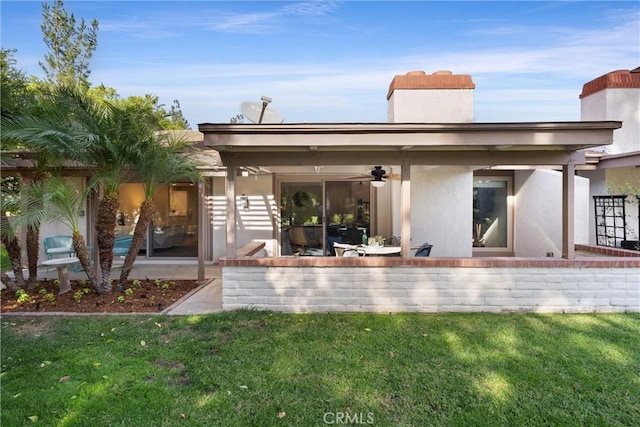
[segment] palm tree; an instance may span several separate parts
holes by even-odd
[[[153,215],[155,211],[155,206],[153,201],[156,190],[157,184],[186,179],[196,181],[199,175],[194,162],[187,157],[186,149],[191,147],[186,140],[172,138],[170,133],[154,133],[152,138],[146,141],[142,141],[136,145],[135,160],[135,169],[144,186],[144,193],[145,197],[140,207],[139,217],[135,227],[132,242],[122,267],[118,288],[122,289],[126,284],[134,262],[143,242]]]
[[[59,109],[45,97],[37,108],[33,108],[23,115],[6,116],[2,118],[2,143],[3,149],[12,148],[21,149],[23,153],[31,162],[33,166],[29,175],[22,180],[22,189],[26,190],[32,185],[37,187],[52,176],[52,172],[59,166],[68,153],[57,151],[51,151],[49,141],[54,140],[64,141],[67,132],[65,122],[60,115]],[[29,275],[27,287],[33,288],[37,280],[37,271],[39,251],[40,231],[40,223],[35,222],[24,225],[26,232],[26,246]]]
[[[68,227],[71,231],[74,250],[84,270],[91,285],[97,292],[101,290],[95,273],[92,268],[89,251],[84,237],[81,233],[78,220],[78,213],[83,207],[85,201],[91,189],[90,187],[82,191],[66,183],[59,177],[53,177],[41,185],[31,186],[24,196],[24,212],[19,216],[18,224],[27,224],[59,221]]]
[[[11,289],[23,288],[25,284],[22,267],[22,255],[19,241],[16,234],[14,225],[6,214],[9,211],[18,211],[18,206],[17,199],[3,196],[0,202],[0,232],[1,240],[7,251],[8,257],[11,263],[14,276],[13,281],[3,273],[2,281]]]
[[[131,176],[131,159],[134,155],[138,141],[147,139],[155,130],[154,123],[146,110],[135,104],[95,98],[75,87],[58,86],[47,100],[46,105],[50,111],[45,115],[39,114],[3,120],[3,135],[8,128],[6,136],[24,141],[31,147],[53,153],[65,159],[77,161],[93,169],[94,174],[90,185],[98,192],[99,198],[95,227],[97,252],[99,256],[100,281],[99,292],[109,292],[111,288],[111,269],[113,261],[113,249],[115,237],[116,216],[119,204],[119,186]]]

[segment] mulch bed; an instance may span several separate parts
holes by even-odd
[[[62,294],[58,294],[59,290],[57,280],[41,280],[34,290],[25,290],[26,294],[22,294],[6,289],[2,290],[0,294],[0,312],[4,313],[31,312],[35,313],[50,312],[101,313],[159,313],[166,309],[187,294],[198,287],[196,280],[131,280],[123,292],[116,292],[116,281],[113,282],[113,291],[105,294],[97,294],[90,289],[86,281],[71,280],[72,291]]]

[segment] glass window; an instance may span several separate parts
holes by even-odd
[[[473,224],[472,235],[474,248],[510,248],[510,234],[509,213],[508,198],[510,189],[509,181],[504,178],[477,177],[474,179],[473,194]]]
[[[155,193],[154,200],[155,209],[150,226],[151,239],[143,244],[140,254],[149,250],[148,257],[197,257],[198,241],[197,225],[198,221],[198,198],[197,185],[190,183],[174,183],[158,185]],[[116,225],[116,237],[132,235],[138,219],[140,206],[144,200],[144,188],[142,183],[130,183],[120,185],[120,202]]]

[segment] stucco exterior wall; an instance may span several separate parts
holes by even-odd
[[[64,235],[71,236],[72,233],[68,226],[65,225],[61,222],[49,222],[41,225],[40,231],[39,254],[39,260],[43,261],[47,259],[44,250],[43,238],[50,236]],[[76,188],[81,192],[86,190],[86,181],[84,177],[69,177],[64,180]],[[86,200],[82,208],[84,215],[78,218],[78,223],[81,234],[87,238],[87,206]],[[26,246],[23,242],[22,247],[24,252],[23,259],[26,259]]]
[[[603,194],[607,194],[608,186],[612,186],[612,192],[618,194],[627,194],[627,202],[625,206],[626,212],[627,236],[628,240],[639,240],[640,234],[638,216],[638,203],[634,195],[630,193],[633,188],[640,189],[640,167],[627,167],[623,168],[612,168],[606,170],[606,178],[607,188]],[[632,189],[628,189],[630,185]]]
[[[411,167],[411,220],[412,248],[428,242],[434,246],[431,252],[431,256],[445,257],[468,257],[472,255],[471,237],[472,233],[473,197],[473,172],[465,167],[437,167],[433,168]]]
[[[555,258],[562,255],[562,173],[550,170],[535,170],[533,171],[516,171],[514,175],[515,213],[514,248],[515,256],[522,257],[542,257],[551,252]],[[589,243],[589,183],[588,179],[575,176],[575,225],[574,230],[576,243]]]
[[[407,311],[430,312],[640,312],[640,277],[634,268],[554,268],[550,267],[514,268],[381,267],[310,267],[224,266],[223,271],[223,310],[247,308],[288,312],[396,312]]]
[[[607,171],[603,170],[593,170],[591,171],[579,171],[580,175],[589,180],[590,184],[589,193],[589,214],[588,237],[588,243],[592,245],[596,245],[595,228],[595,204],[592,196],[607,194],[607,189],[605,177]]]
[[[607,153],[616,154],[636,151],[640,150],[640,108],[640,89],[624,88],[609,88],[590,95],[581,100],[581,120],[616,120],[623,121],[623,127],[613,132],[613,144],[604,149]]]
[[[419,90],[400,90],[396,89],[388,100],[388,123],[442,123],[473,122],[474,118],[473,89],[441,89]]]
[[[254,240],[271,242],[267,245],[267,252],[272,256],[273,248],[274,229],[276,225],[278,211],[272,189],[272,177],[268,175],[253,175],[249,177],[236,177],[237,234],[237,248],[247,244]],[[217,259],[226,255],[226,210],[225,178],[216,177],[213,181],[212,214],[213,234],[213,258]],[[249,201],[249,206],[246,210],[242,194],[247,194]]]

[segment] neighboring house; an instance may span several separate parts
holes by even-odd
[[[591,200],[589,234],[589,243],[605,246],[635,248],[640,238],[640,220],[637,197],[640,193],[640,67],[633,70],[619,70],[608,73],[585,84],[581,95],[581,120],[618,120],[623,122],[623,127],[615,132],[612,144],[588,153],[590,161],[586,171],[580,171],[580,175],[589,179]],[[616,195],[627,195],[626,199],[620,197]],[[635,190],[635,194],[627,193]]]

